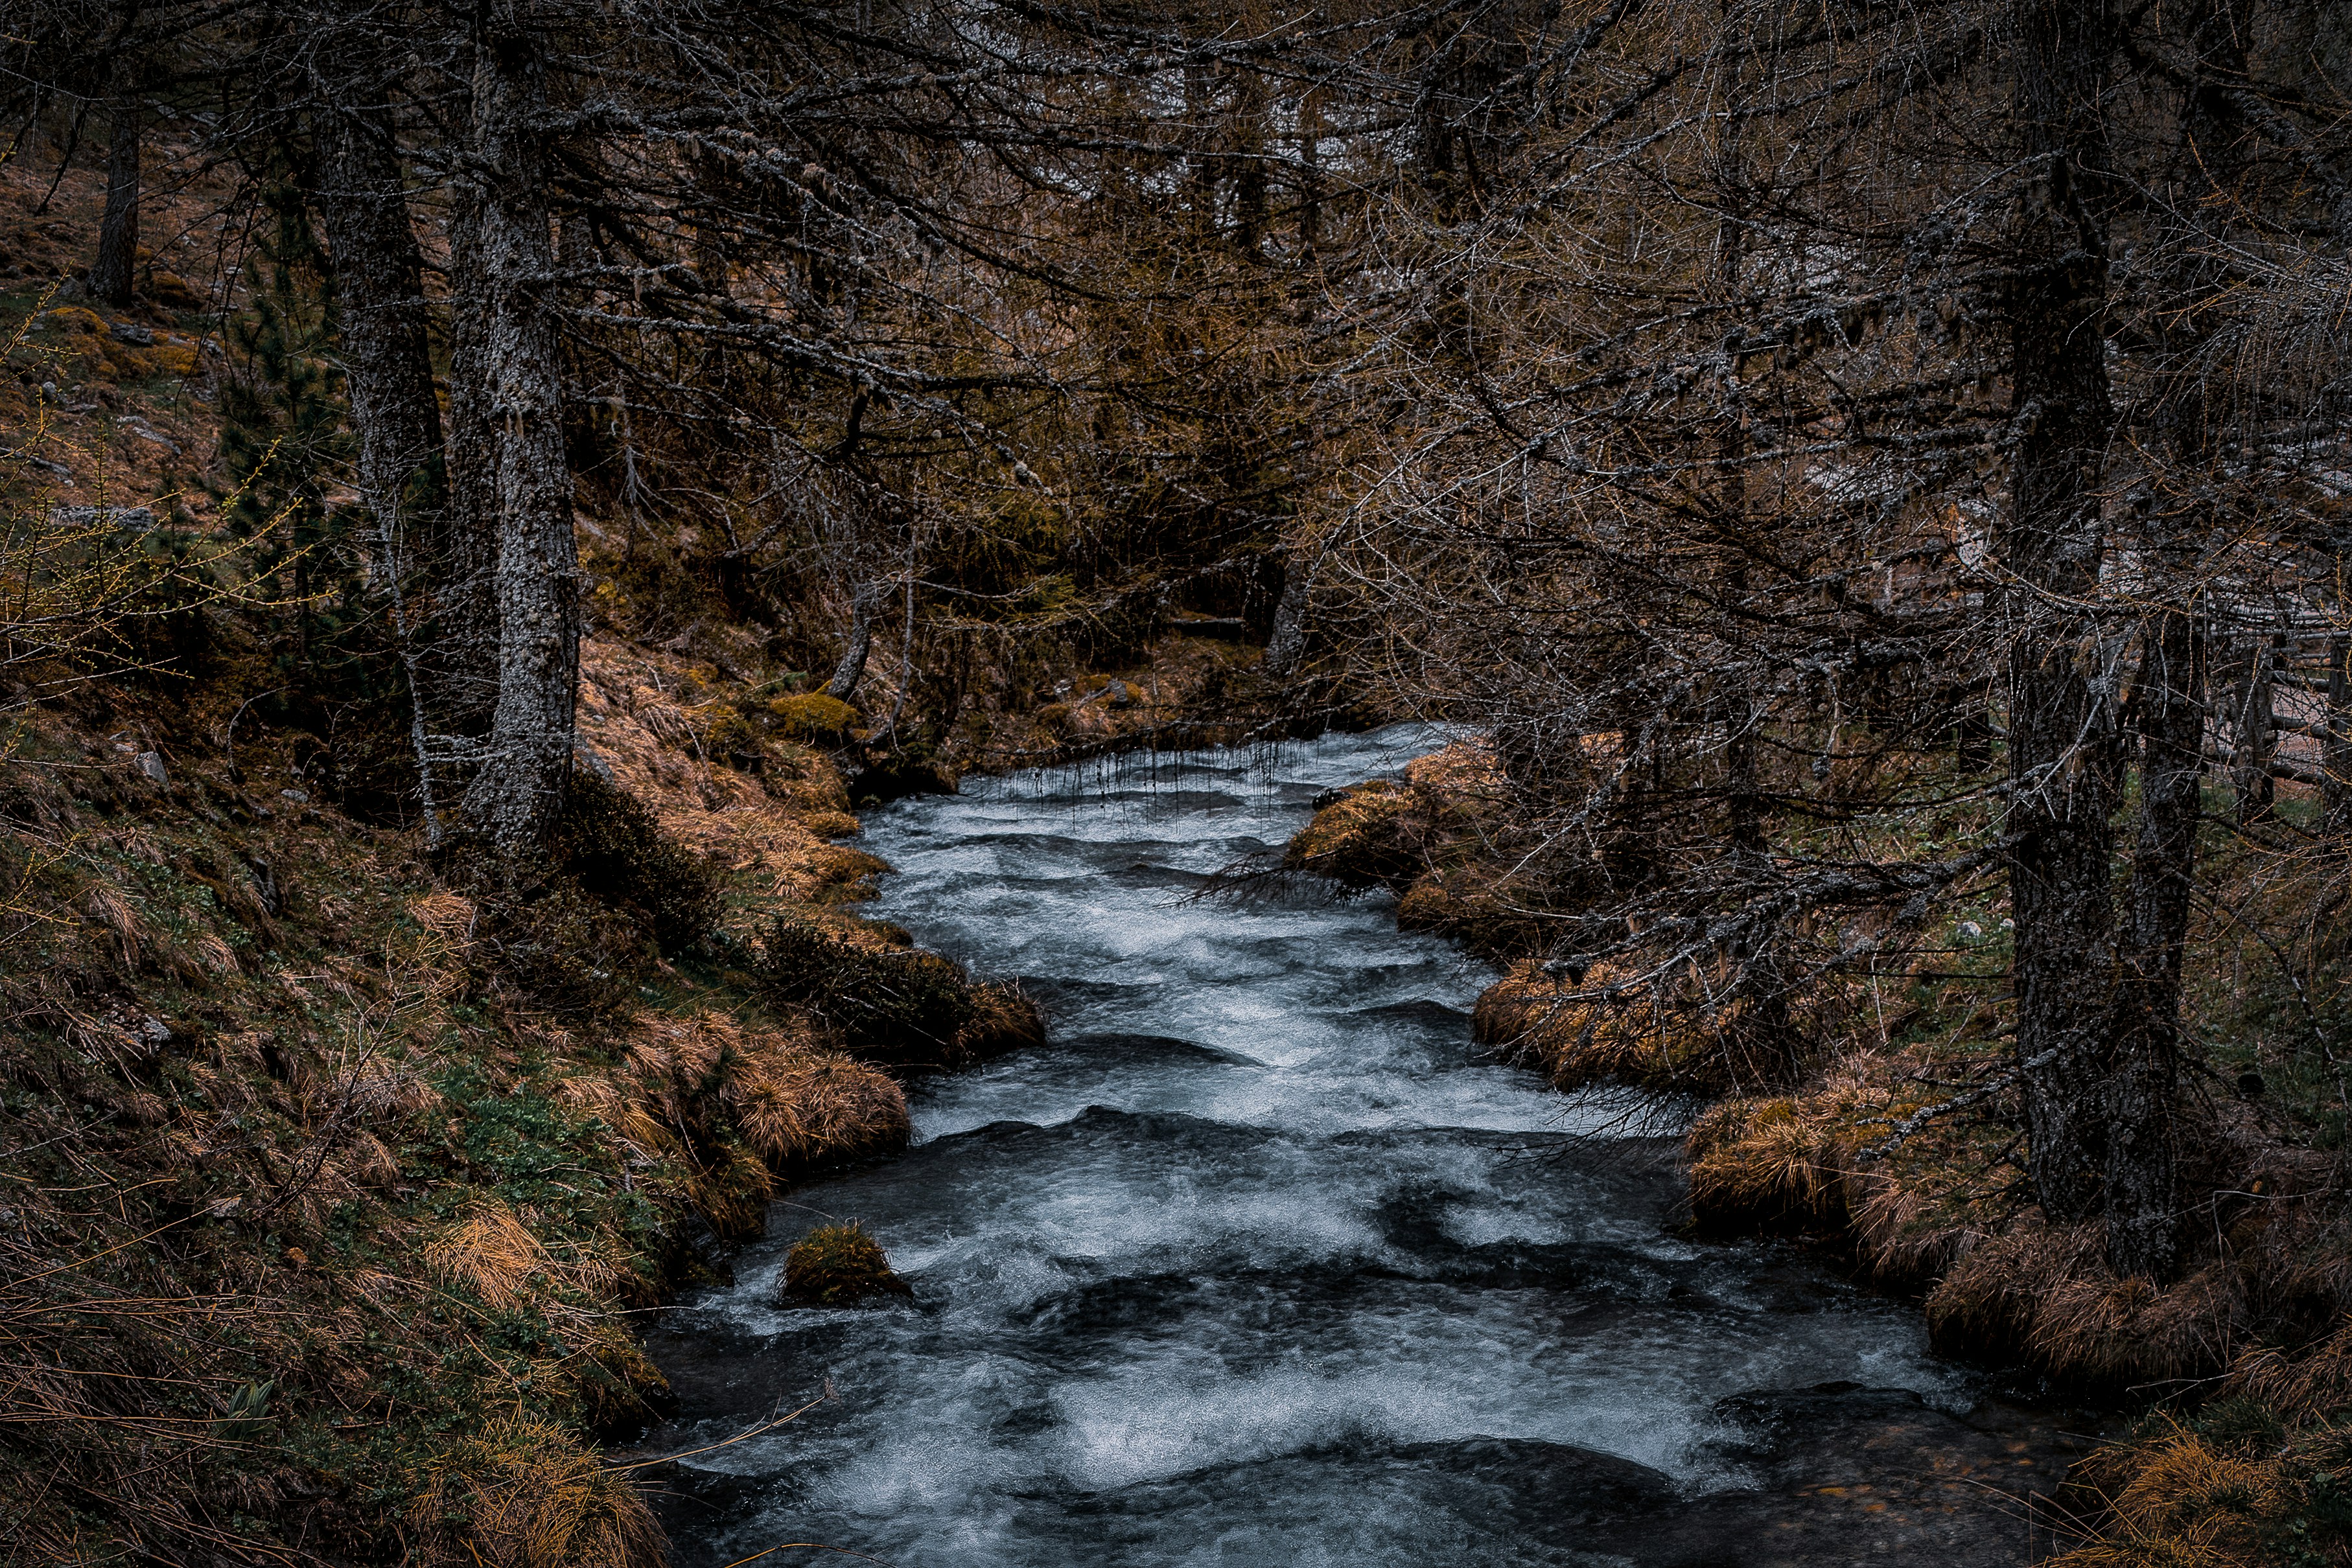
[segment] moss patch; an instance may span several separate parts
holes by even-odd
[[[779,1297],[787,1305],[840,1308],[883,1297],[912,1298],[912,1289],[890,1269],[882,1247],[855,1220],[845,1224],[822,1226],[811,1231],[789,1251],[779,1280]]]

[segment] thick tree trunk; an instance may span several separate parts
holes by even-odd
[[[2007,597],[2012,916],[2014,920],[2018,1043],[2031,1142],[2030,1170],[2040,1201],[2053,1218],[2076,1219],[2095,1209],[2105,1149],[2101,1061],[2115,977],[2110,820],[2116,805],[2111,684],[2100,680],[2108,641],[2089,605],[2097,591],[2102,549],[2100,467],[2112,414],[2105,362],[2106,236],[2093,183],[2105,162],[2099,118],[2108,37],[2103,5],[2074,0],[2011,0],[2017,126],[2039,175],[2021,217],[2017,277],[2008,300],[2014,446],[2009,503],[1995,540],[1999,559],[2018,585]]]
[[[396,143],[377,89],[362,73],[327,68],[314,79],[320,97],[318,199],[334,263],[343,370],[359,444],[356,486],[376,528],[381,562],[379,587],[387,594],[410,690],[413,734],[428,838],[438,840],[452,742],[480,738],[488,730],[489,705],[467,698],[488,687],[470,676],[494,661],[496,634],[486,597],[478,590],[482,549],[469,532],[453,529],[429,340],[420,252],[409,219]]]
[[[1304,653],[1309,622],[1315,563],[1303,549],[1294,547],[1284,553],[1284,580],[1262,665],[1267,675],[1286,679],[1296,671]]]
[[[469,542],[470,552],[462,562],[453,562],[448,589],[468,610],[491,646],[478,656],[449,661],[450,690],[459,711],[479,716],[467,733],[486,734],[498,695],[496,570],[499,510],[496,490],[495,417],[492,412],[486,334],[490,316],[478,225],[462,203],[449,235],[451,301],[448,331],[448,413],[446,460],[450,536]]]
[[[477,48],[473,135],[459,218],[469,276],[459,308],[472,312],[471,411],[486,423],[488,490],[498,519],[494,582],[499,616],[498,694],[484,765],[465,791],[465,815],[504,853],[524,852],[541,844],[561,810],[572,762],[579,625],[579,571],[562,433],[560,350],[555,316],[545,296],[553,265],[548,196],[551,171],[544,132],[531,123],[546,99],[545,44],[523,0],[501,0],[487,11]]]
[[[141,112],[137,102],[126,97],[113,108],[108,162],[108,184],[96,258],[88,283],[93,297],[121,308],[131,304],[138,243],[142,175]]]
[[[843,653],[826,686],[824,694],[843,702],[852,701],[871,650],[873,615],[878,605],[882,586],[879,582],[861,581],[854,587],[851,626]]]
[[[2143,556],[2148,614],[2136,687],[2141,790],[2130,880],[2126,898],[2107,1109],[2107,1259],[2118,1272],[2165,1281],[2179,1272],[2182,1249],[2177,1142],[2182,958],[2189,920],[2200,820],[2209,684],[2197,552],[2213,520],[2206,494],[2223,455],[2217,425],[2229,411],[2213,406],[2205,350],[2217,327],[2212,316],[2230,282],[2224,267],[2231,199],[2230,113],[2221,92],[2242,73],[2244,31],[2235,0],[2211,0],[2168,18],[2194,47],[2206,78],[2184,90],[2168,205],[2199,229],[2169,283],[2173,308],[2164,312],[2162,423],[2173,467],[2170,504],[2156,508],[2145,528]]]
[[[1297,222],[1300,260],[1312,259],[1318,243],[1322,179],[1320,165],[1320,143],[1324,133],[1320,90],[1311,86],[1302,92],[1297,108],[1297,141],[1301,172]]]
[[[2240,688],[2234,727],[2235,741],[2231,761],[2236,810],[2241,825],[2252,825],[2269,818],[2274,806],[2274,783],[2271,769],[2275,743],[2274,690],[2276,658],[2275,639],[2258,633],[2247,640],[2243,681]]]

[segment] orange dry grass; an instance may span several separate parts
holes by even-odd
[[[1040,1046],[1044,1041],[1044,1022],[1034,1002],[1014,984],[1006,982],[981,982],[971,988],[971,1019],[958,1032],[954,1052],[958,1064],[975,1062],[1018,1049]]]
[[[1339,799],[1318,810],[1307,826],[1288,841],[1285,863],[1356,885],[1377,883],[1399,885],[1417,874],[1423,865],[1412,820],[1421,802],[1412,791],[1385,779],[1350,787]]]
[[[2352,1319],[2347,1319],[2296,1358],[2271,1346],[2245,1353],[2231,1370],[2232,1386],[2261,1401],[2292,1422],[2325,1419],[2352,1407]]]
[[[1888,1160],[1863,1161],[1859,1153],[1885,1140],[1898,1120],[1918,1107],[1918,1091],[1909,1075],[1918,1064],[1908,1056],[1860,1053],[1802,1097],[1722,1101],[1701,1114],[1687,1138],[1693,1211],[1701,1223],[1724,1228],[1792,1221],[1850,1232],[1862,1262],[1883,1281],[1910,1286],[1938,1277],[1993,1221],[1969,1195],[1980,1179],[1980,1169],[1954,1146],[1947,1129],[1932,1125]]]
[[[425,1541],[431,1561],[489,1564],[496,1568],[661,1568],[667,1543],[647,1504],[625,1472],[608,1466],[556,1426],[518,1416],[455,1448],[423,1479],[408,1517]]]
[[[493,1310],[510,1310],[533,1297],[532,1281],[548,1277],[555,1267],[542,1245],[508,1206],[494,1197],[478,1202],[466,1216],[426,1244],[424,1256],[428,1268],[448,1282],[465,1287]]]
[[[1466,812],[1501,800],[1507,783],[1492,747],[1481,739],[1464,739],[1412,761],[1405,769],[1408,785],[1441,799],[1453,812]]]
[[[1587,972],[1580,986],[1548,976],[1535,962],[1523,962],[1481,996],[1474,1013],[1474,1034],[1483,1043],[1498,1048],[1507,1058],[1542,1070],[1564,1089],[1601,1082],[1626,1082],[1665,1092],[1715,1092],[1772,1081],[1778,1065],[1749,1048],[1742,1026],[1744,1009],[1738,1001],[1717,1004],[1685,994],[1688,987],[1660,988],[1636,980],[1625,966],[1602,964]]]
[[[911,1133],[903,1092],[885,1072],[840,1054],[765,1036],[739,1057],[728,1082],[737,1128],[759,1154],[781,1169],[903,1149]]]
[[[2110,1495],[2111,1514],[2099,1540],[2053,1559],[2049,1568],[2249,1568],[2279,1561],[2264,1538],[2263,1525],[2291,1503],[2291,1489],[2276,1456],[2240,1457],[2215,1450],[2198,1436],[2177,1425],[2154,1441],[2095,1456],[2080,1467],[2076,1479],[2118,1484]]]
[[[2211,1375],[2227,1364],[2240,1331],[2243,1302],[2236,1273],[2223,1263],[2210,1264],[2166,1287],[2112,1274],[2105,1265],[2103,1229],[2095,1223],[2055,1225],[2030,1213],[1968,1248],[1927,1299],[1927,1310],[1931,1333],[1939,1346],[1952,1350],[2022,1355],[2046,1372],[2072,1382],[2099,1385],[2130,1385]]]
[[[838,774],[824,756],[792,742],[772,740],[760,746],[762,772],[757,776],[730,768],[697,742],[697,721],[670,697],[692,673],[686,662],[598,637],[582,644],[582,736],[611,769],[616,783],[652,810],[665,831],[731,873],[747,873],[774,899],[791,902],[826,901],[884,867],[876,858],[827,841],[856,829]]]

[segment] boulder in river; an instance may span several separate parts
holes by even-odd
[[[890,1269],[882,1246],[854,1219],[846,1223],[821,1226],[809,1232],[788,1254],[778,1281],[779,1299],[786,1306],[841,1307],[887,1296],[911,1298],[912,1289]]]

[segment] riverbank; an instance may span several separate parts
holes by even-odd
[[[2092,1530],[2076,1563],[2153,1563],[2192,1540],[2212,1563],[2259,1562],[2291,1540],[2325,1554],[2347,1541],[2332,1492],[2352,1252],[2328,1106],[2306,1103],[2292,1078],[2267,1081],[2257,1050],[2277,1000],[2224,944],[2201,946],[2191,967],[2192,1028],[2237,1080],[2208,1090],[2182,1134],[2191,1186],[2217,1190],[2181,1277],[2159,1287],[2107,1270],[2098,1222],[2049,1223],[2018,1178],[2022,1115],[2001,1073],[2000,1001],[1982,988],[2006,970],[2003,904],[1962,904],[1938,912],[1919,967],[1874,972],[1867,965],[1778,1002],[1782,1028],[1759,1029],[1752,998],[1710,994],[1705,974],[1648,968],[1641,948],[1590,967],[1544,960],[1544,920],[1577,899],[1573,879],[1521,874],[1501,776],[1481,746],[1465,741],[1415,761],[1400,781],[1370,780],[1334,793],[1285,850],[1288,866],[1397,893],[1400,923],[1443,934],[1505,966],[1477,1003],[1478,1038],[1499,1056],[1538,1068],[1563,1089],[1615,1082],[1705,1101],[1686,1140],[1692,1225],[1706,1236],[1801,1235],[1834,1246],[1855,1276],[1916,1301],[1938,1351],[1979,1365],[2019,1369],[2057,1394],[2116,1405],[2132,1438],[2081,1467],[2072,1506]],[[1840,938],[1866,956],[1872,932],[1855,926]],[[1795,1056],[1784,1045],[1790,1027],[1811,1041]]]
[[[655,1564],[665,1549],[635,1477],[602,1461],[598,1440],[640,1431],[669,1396],[636,1336],[645,1314],[763,1227],[770,1197],[814,1173],[905,1146],[904,1079],[1035,1039],[1034,1009],[854,913],[883,862],[860,849],[828,715],[783,711],[741,726],[742,693],[708,665],[604,634],[583,652],[580,772],[554,854],[527,880],[486,877],[461,848],[437,854],[341,805],[349,758],[203,700],[162,710],[103,685],[25,726],[4,765],[14,933],[5,976],[5,1253],[8,1436],[8,1561],[90,1558],[138,1542],[204,1542],[224,1560]],[[894,988],[922,1009],[866,1005]]]

